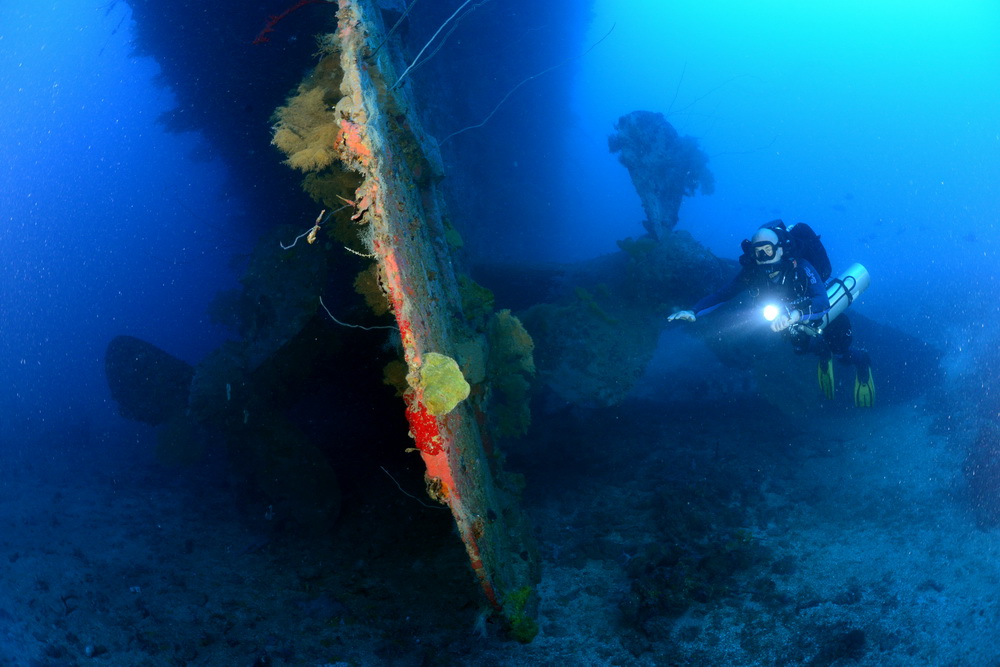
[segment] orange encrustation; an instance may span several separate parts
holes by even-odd
[[[361,135],[361,126],[358,124],[343,118],[340,122],[340,130],[336,139],[338,145],[342,140],[346,148],[360,160],[364,164],[371,160],[372,154],[366,145]]]

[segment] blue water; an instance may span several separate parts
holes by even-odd
[[[606,141],[619,117],[638,109],[659,112],[709,154],[716,192],[684,199],[678,225],[717,256],[735,260],[742,240],[768,220],[806,221],[821,234],[836,271],[858,261],[870,270],[873,285],[852,309],[874,322],[872,349],[923,348],[942,371],[918,394],[913,376],[893,386],[904,400],[868,417],[831,407],[791,426],[753,398],[752,377],[723,365],[691,337],[668,330],[630,399],[620,406],[568,405],[538,389],[536,426],[511,455],[528,473],[527,509],[538,526],[544,571],[542,632],[532,649],[513,647],[481,612],[482,603],[446,514],[411,502],[423,484],[396,398],[380,382],[394,342],[352,331],[339,341],[323,391],[299,400],[286,411],[302,432],[343,458],[341,527],[319,541],[272,528],[273,508],[236,476],[220,446],[192,471],[162,465],[154,430],[121,418],[105,377],[105,348],[119,334],[141,338],[194,366],[237,333],[209,315],[217,294],[239,288],[254,243],[281,224],[306,232],[317,212],[271,145],[271,111],[311,67],[312,36],[330,28],[334,7],[313,2],[277,24],[268,44],[251,45],[256,30],[292,3],[6,0],[0,11],[0,527],[0,666],[58,665],[97,664],[225,664],[710,664],[724,654],[732,664],[900,664],[908,644],[921,664],[998,664],[992,638],[979,634],[1000,617],[987,585],[996,578],[997,529],[971,508],[965,485],[973,450],[1000,485],[1000,453],[983,443],[982,415],[992,410],[998,301],[1000,137],[1000,4],[984,0],[941,3],[609,0],[552,3],[500,0],[479,3],[411,82],[433,113],[426,127],[444,141],[445,181],[472,264],[569,265],[618,251],[617,240],[644,235],[640,198]],[[745,606],[727,617],[715,590],[675,617],[640,597],[691,564],[667,551],[678,529],[668,517],[680,507],[693,508],[690,522],[746,527],[758,540],[701,542],[748,558],[738,575]],[[400,32],[411,56],[461,4],[458,0],[422,0]],[[345,278],[328,291],[335,312],[370,317]],[[814,634],[767,634],[753,619],[784,629],[818,608]],[[963,647],[945,650],[921,632],[970,627]],[[880,380],[911,361],[901,354],[873,361]],[[990,504],[992,477],[975,487],[975,502]],[[365,266],[349,255],[337,270],[351,276]],[[770,576],[793,602],[760,586]],[[407,2],[383,2],[392,21]],[[813,584],[789,594],[795,576]],[[801,654],[773,649],[799,642]]]
[[[604,150],[601,139],[619,116],[637,108],[664,112],[681,133],[696,136],[710,157],[717,193],[688,200],[681,211],[682,225],[720,256],[736,256],[739,242],[759,224],[775,217],[808,222],[821,232],[835,264],[857,261],[870,265],[879,287],[864,297],[870,314],[904,322],[917,300],[931,299],[949,312],[979,313],[997,257],[996,197],[990,184],[1000,170],[1000,144],[995,121],[1000,105],[997,32],[1000,28],[1000,10],[992,3],[975,1],[916,6],[906,2],[729,3],[598,2],[588,39],[594,42],[614,24],[614,32],[582,60],[573,95],[578,134],[571,146],[580,155],[568,180],[578,186],[571,198],[581,234],[567,251],[590,255],[618,236],[641,234],[635,222],[642,219],[625,173]]]
[[[129,8],[119,1],[106,8],[84,3],[54,3],[4,3],[0,20],[4,46],[0,56],[4,119],[0,127],[4,151],[2,180],[3,352],[3,411],[19,420],[56,419],[55,406],[74,406],[99,413],[109,411],[103,377],[103,349],[112,336],[126,332],[169,347],[180,357],[196,362],[223,339],[224,332],[208,323],[205,309],[217,290],[235,287],[237,276],[227,263],[234,253],[247,251],[250,244],[238,220],[244,204],[224,191],[225,169],[197,134],[167,135],[156,118],[174,105],[170,91],[157,83],[158,67],[151,59],[131,55]]]

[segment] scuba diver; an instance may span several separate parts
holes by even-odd
[[[741,271],[724,288],[701,299],[690,309],[671,314],[667,321],[696,321],[746,290],[756,303],[763,298],[765,319],[769,320],[771,330],[789,337],[795,353],[813,353],[819,355],[818,374],[819,384],[826,398],[832,399],[834,394],[833,356],[856,368],[854,399],[857,407],[872,407],[875,393],[869,354],[865,351],[851,349],[852,331],[849,319],[842,313],[870,283],[867,271],[859,264],[854,264],[843,274],[827,284],[825,279],[830,275],[830,263],[818,236],[807,224],[799,223],[789,228],[779,219],[760,227],[750,239],[742,241]]]

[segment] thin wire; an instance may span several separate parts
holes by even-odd
[[[405,495],[415,500],[425,507],[433,509],[441,509],[445,510],[449,509],[448,507],[431,505],[424,502],[419,498],[404,490],[395,478],[389,473],[385,467],[380,466],[381,470],[392,480],[400,491]]]
[[[421,60],[413,65],[412,69],[415,70],[430,61],[444,46],[449,38],[460,25],[461,22],[470,14],[491,0],[482,0],[468,9],[456,20],[448,31],[440,41],[433,51]]]
[[[319,297],[319,301],[326,314],[336,323],[342,326],[350,328],[355,328],[365,330],[389,329],[398,330],[397,326],[388,325],[384,325],[368,327],[360,325],[345,323],[337,319],[325,305],[321,297]]]
[[[392,35],[416,4],[417,4],[418,0],[414,0],[391,28],[369,57],[369,59],[375,58],[375,56]]]
[[[507,93],[494,108],[487,117],[477,124],[466,127],[456,131],[446,136],[439,142],[439,146],[443,144],[453,137],[464,132],[482,127],[491,119],[505,102],[521,87],[532,80],[584,56],[608,37],[614,29],[617,24],[613,24],[611,28],[603,37],[593,44],[584,52],[550,67],[523,80]]]
[[[680,77],[675,88],[674,94],[669,105],[667,109],[666,115],[669,116],[678,97],[680,88],[683,82],[686,71],[687,65],[687,61],[685,60]]]
[[[413,62],[403,72],[392,87],[393,90],[398,87],[405,77],[419,60],[421,56],[449,22],[457,16],[465,6],[469,4],[472,0],[466,0],[438,29],[417,55]]]
[[[668,112],[668,115],[673,114],[678,114],[682,113],[693,106],[713,93],[726,86],[734,81],[744,78],[759,78],[754,75],[748,74],[739,74],[728,79],[719,84],[680,109],[676,111]]]
[[[288,250],[294,247],[300,239],[308,235],[312,232],[315,226],[310,228],[295,238],[292,243],[287,246],[279,240],[279,244],[283,250]]]
[[[330,212],[324,216],[321,213],[321,218],[311,227],[294,239],[292,243],[287,246],[279,240],[279,244],[283,250],[288,250],[294,247],[300,239],[308,235],[325,223],[335,214],[351,205],[352,204],[348,204]]]

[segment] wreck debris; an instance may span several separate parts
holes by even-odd
[[[149,343],[131,336],[118,335],[109,343],[105,356],[105,371],[111,393],[118,405],[120,413],[123,417],[156,426],[170,421],[183,413],[188,403],[188,391],[195,371],[192,366]]]
[[[521,424],[527,424],[527,391],[510,377],[519,371],[523,382],[533,369],[530,337],[511,323],[511,314],[493,314],[480,303],[485,301],[456,268],[453,238],[445,213],[444,195],[438,184],[444,174],[437,146],[424,132],[408,90],[388,49],[380,49],[384,31],[377,7],[369,0],[339,0],[337,33],[320,38],[322,59],[286,104],[275,113],[274,144],[286,154],[288,165],[305,173],[304,188],[322,205],[333,209],[339,201],[354,201],[353,211],[333,232],[342,243],[369,249],[377,267],[358,280],[367,295],[376,284],[386,296],[397,323],[405,367],[392,370],[392,384],[402,391],[411,437],[424,462],[429,496],[450,508],[475,573],[489,603],[515,639],[529,642],[536,633],[538,564],[531,530],[519,507],[520,477],[506,473],[489,434],[496,432],[491,407],[494,398],[503,394],[508,402],[520,392],[521,405],[504,408]],[[524,334],[503,343],[518,349],[491,353],[490,346],[500,343],[486,334],[490,328]],[[504,360],[517,368],[487,368],[490,358]],[[509,390],[491,384],[491,378],[504,378]]]
[[[676,225],[683,197],[693,195],[699,188],[706,196],[714,191],[714,178],[708,167],[708,157],[699,147],[696,139],[689,136],[681,137],[663,114],[647,111],[634,111],[621,117],[615,125],[616,134],[609,136],[609,148],[612,153],[618,153],[620,162],[627,168],[640,198],[647,218],[643,225],[655,240],[663,241]]]
[[[217,309],[232,315],[231,326],[239,331],[239,339],[226,342],[193,367],[146,342],[127,336],[118,336],[108,344],[105,360],[107,381],[124,417],[157,426],[157,459],[169,465],[188,465],[198,462],[210,443],[224,443],[230,463],[281,516],[310,534],[324,535],[340,513],[340,491],[336,473],[318,444],[284,413],[309,388],[309,378],[336,352],[339,330],[332,330],[319,315],[320,302],[314,297],[327,276],[326,256],[303,244],[287,250],[280,249],[278,239],[289,234],[289,228],[276,228],[256,246],[239,292],[225,295]]]

